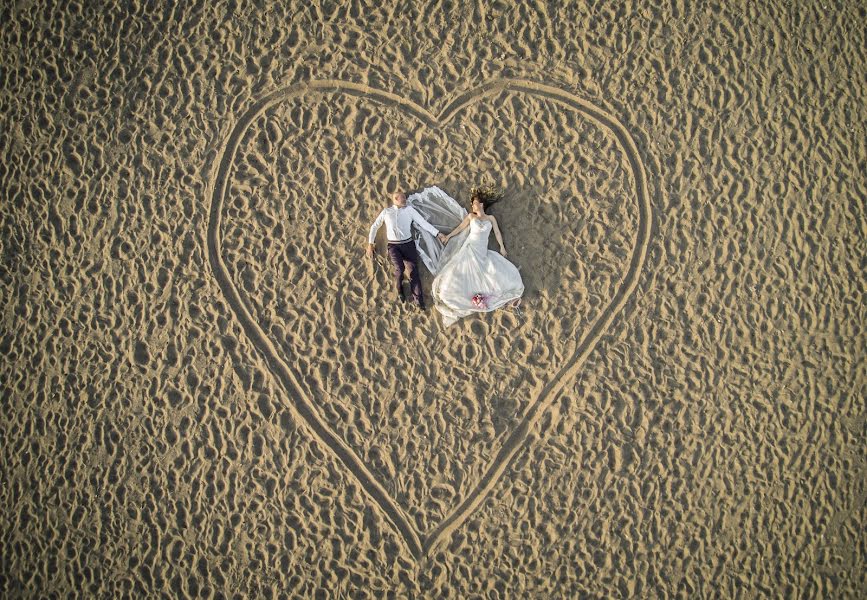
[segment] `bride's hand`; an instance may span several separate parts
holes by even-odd
[[[508,256],[507,255],[506,249],[503,247],[501,247],[500,250],[501,255],[504,257]]]

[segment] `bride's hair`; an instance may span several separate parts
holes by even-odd
[[[492,184],[483,184],[485,185],[476,186],[471,189],[470,204],[474,200],[479,200],[483,205],[486,210],[492,205],[503,199],[503,191],[499,189]]]

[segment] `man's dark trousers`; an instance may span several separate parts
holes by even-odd
[[[418,256],[415,244],[413,240],[409,240],[402,242],[388,242],[388,254],[394,267],[394,274],[397,291],[400,298],[404,300],[403,286],[402,288],[404,269],[405,267],[409,270],[410,282],[413,297],[420,306],[424,305],[423,293],[417,264],[418,262]]]

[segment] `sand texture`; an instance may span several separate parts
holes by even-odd
[[[857,2],[401,2],[14,3],[0,9],[0,164],[1,438],[0,489],[0,593],[3,597],[426,598],[859,598],[867,596],[867,466],[865,278],[867,263],[867,8]],[[368,227],[394,190],[438,185],[466,205],[471,187],[489,181],[505,190],[504,200],[492,208],[526,287],[523,305],[442,325],[438,314],[395,303],[382,232],[373,262],[364,257]]]

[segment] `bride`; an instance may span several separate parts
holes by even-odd
[[[441,314],[445,325],[449,326],[459,319],[475,312],[489,312],[506,305],[517,306],[524,291],[523,281],[517,267],[505,258],[507,254],[496,218],[486,212],[487,208],[500,198],[478,189],[473,189],[469,213],[441,189],[434,186],[408,197],[407,202],[414,207],[430,222],[442,231],[448,231],[445,246],[424,230],[416,232],[416,241],[421,257],[435,277],[432,284],[433,304]],[[488,249],[488,240],[492,230],[500,248],[500,253]]]

